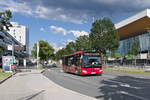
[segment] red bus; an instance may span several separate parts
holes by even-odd
[[[64,72],[68,72],[77,74],[82,75],[100,74],[104,73],[103,72],[102,67],[102,58],[101,60],[102,56],[98,53],[94,52],[89,52],[80,51],[76,52],[72,54],[67,55],[63,55],[62,59],[63,63],[63,70]]]

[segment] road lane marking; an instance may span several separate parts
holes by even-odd
[[[140,81],[141,80],[129,79],[125,79],[127,80],[137,82],[148,84],[150,84],[150,82]]]
[[[136,89],[143,89],[140,87],[135,87],[130,85],[126,83],[121,82],[112,80],[103,80],[106,81],[114,83],[117,83],[119,86],[124,87]]]
[[[145,83],[146,84],[150,84],[150,82],[140,81],[140,80],[130,79],[125,79],[128,80],[138,82]],[[104,74],[104,77],[113,78],[118,77],[116,76],[112,76]],[[140,77],[138,78],[141,79],[146,79],[144,77]],[[137,78],[138,79],[137,77],[134,78]]]
[[[109,85],[109,87],[117,88],[119,86],[115,85]]]
[[[127,95],[132,97],[137,98],[141,100],[149,100],[149,99],[139,96],[133,94],[125,91],[117,91],[116,90],[116,89],[106,87],[109,89],[113,91],[116,91],[117,92],[112,93],[114,92],[108,93],[111,95],[118,93],[116,94],[122,94]]]
[[[121,95],[122,94],[128,95],[142,100],[150,100],[143,97],[129,93],[124,91],[120,91]]]
[[[140,77],[138,78],[144,79],[144,77]]]
[[[65,71],[61,70],[59,71],[63,73]]]
[[[117,77],[115,76],[114,76],[103,74],[103,76],[101,77],[113,78]]]

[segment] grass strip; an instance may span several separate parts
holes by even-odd
[[[39,66],[38,69],[42,70],[43,69],[49,69],[45,66]]]
[[[0,81],[6,78],[10,75],[13,73],[7,72],[3,72],[1,68],[0,71]]]
[[[132,74],[139,74],[150,75],[150,72],[145,72],[140,70],[136,70],[132,69],[134,70],[128,69],[123,69],[115,68],[117,69],[113,68],[105,68],[104,71],[117,72],[125,73]]]

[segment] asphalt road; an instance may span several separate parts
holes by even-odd
[[[137,75],[131,75],[106,72],[101,76],[96,75],[92,76],[80,76],[68,73],[64,73],[60,68],[53,68],[49,69],[43,73],[44,75],[54,82],[64,87],[80,93],[83,94],[102,100],[150,100],[150,77],[145,77]]]

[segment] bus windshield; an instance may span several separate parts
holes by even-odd
[[[95,67],[100,67],[101,63],[100,58],[99,56],[83,56],[84,67],[86,68]]]

